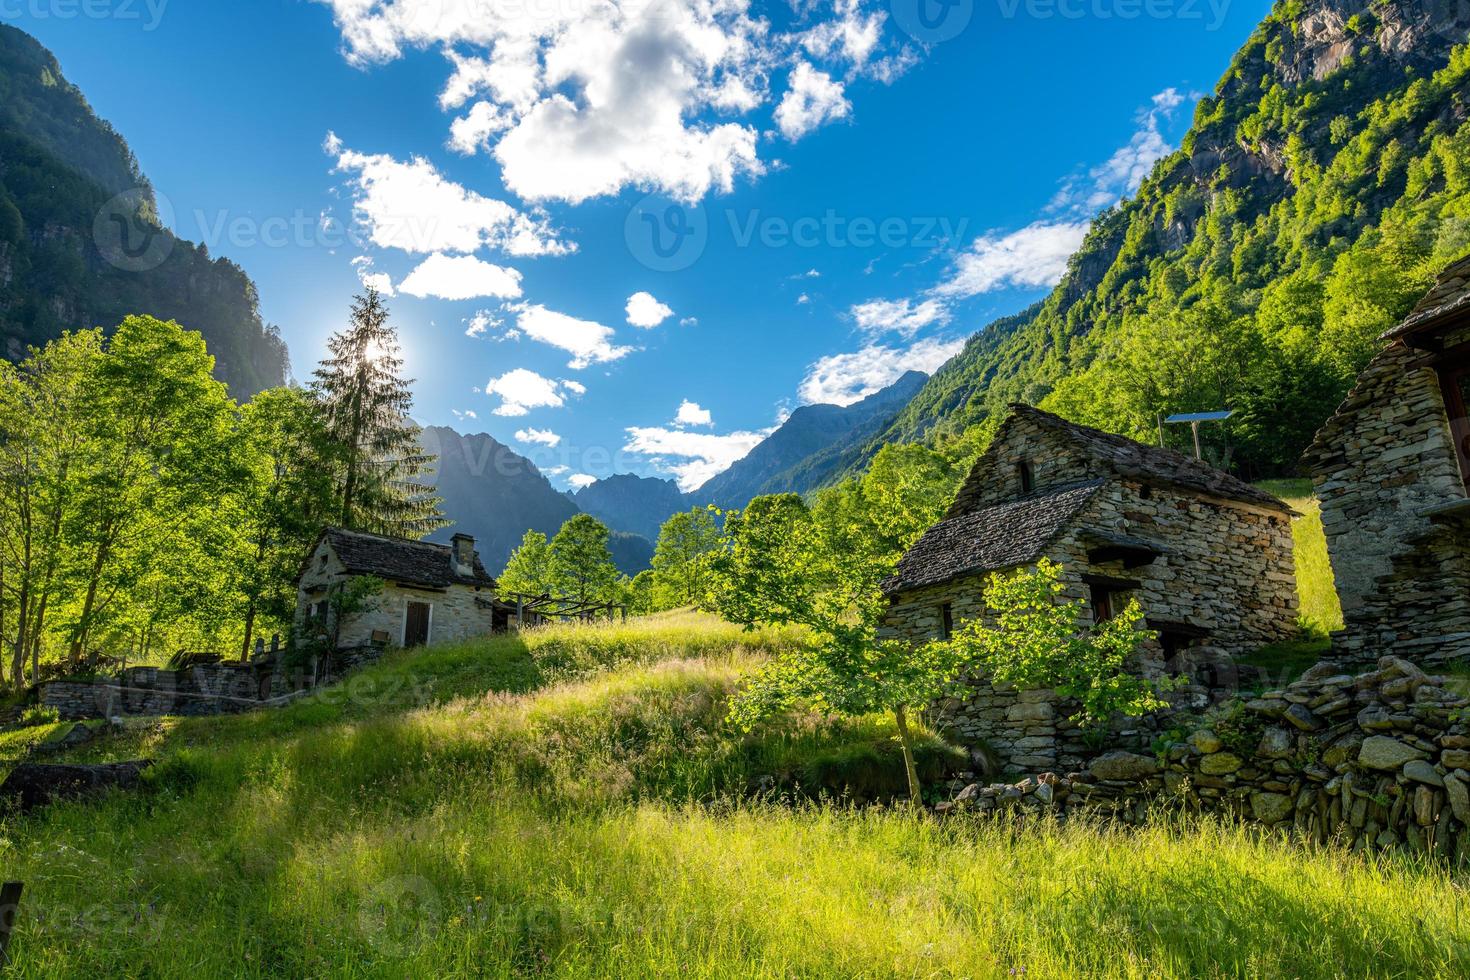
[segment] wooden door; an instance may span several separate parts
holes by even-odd
[[[1458,459],[1468,492],[1470,492],[1470,358],[1463,355],[1439,367],[1439,371],[1450,427],[1451,440],[1455,445]]]
[[[404,648],[410,648],[427,645],[429,639],[431,604],[410,601],[407,605],[404,636]]]

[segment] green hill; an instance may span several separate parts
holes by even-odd
[[[26,883],[9,977],[832,976],[1110,977],[1464,975],[1470,968],[1470,932],[1457,876],[1414,859],[1305,848],[1244,828],[1160,819],[1141,829],[934,819],[884,807],[855,808],[814,801],[797,785],[855,783],[898,769],[891,733],[881,722],[839,723],[804,715],[743,737],[724,726],[724,700],[740,675],[791,637],[754,634],[686,614],[618,625],[551,628],[518,637],[401,655],[304,704],[246,717],[145,722],[87,747],[79,758],[153,757],[159,761],[145,792],[0,819],[0,868]],[[765,774],[797,797],[765,802],[749,793]],[[17,753],[20,736],[0,736],[0,755]],[[931,766],[945,754],[930,741]]]
[[[1160,162],[1132,199],[1099,216],[1061,283],[1043,303],[982,330],[849,465],[858,470],[885,441],[957,440],[1017,400],[1037,404],[1082,422],[1152,442],[1160,415],[1228,407],[1238,412],[1227,428],[1209,434],[1211,456],[1252,478],[1291,474],[1308,439],[1336,407],[1382,331],[1401,318],[1443,265],[1470,249],[1470,51],[1470,11],[1462,4],[1429,4],[1406,0],[1281,0],[1233,60],[1213,94],[1203,99],[1180,149]]]

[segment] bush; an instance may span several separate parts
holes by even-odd
[[[36,705],[25,710],[18,719],[22,727],[33,727],[54,724],[60,720],[59,711],[55,708],[50,706]]]

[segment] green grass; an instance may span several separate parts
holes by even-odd
[[[1336,590],[1321,519],[1320,506],[1313,496],[1311,483],[1307,480],[1277,480],[1257,484],[1263,489],[1281,498],[1301,515],[1292,523],[1301,620],[1307,630],[1320,636],[1343,628],[1343,614]]]
[[[19,977],[378,976],[1242,977],[1463,976],[1470,972],[1470,927],[1463,876],[1404,857],[1372,858],[1300,847],[1241,827],[1162,818],[1144,829],[936,820],[888,806],[850,807],[802,795],[765,803],[745,791],[759,775],[775,775],[787,786],[899,771],[890,728],[883,719],[789,718],[746,736],[724,726],[725,701],[741,674],[792,637],[741,631],[685,615],[608,627],[559,627],[511,638],[396,656],[311,703],[242,718],[143,721],[78,751],[71,758],[156,757],[148,791],[0,819],[0,869],[28,884],[9,974]]]

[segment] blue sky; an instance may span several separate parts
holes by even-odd
[[[675,477],[690,489],[743,454],[791,408],[809,401],[853,401],[911,367],[931,369],[988,322],[1045,295],[1095,210],[1125,195],[1186,129],[1196,95],[1212,87],[1270,4],[1265,0],[902,0],[750,5],[728,0],[267,0],[0,0],[0,18],[36,35],[132,146],[181,234],[239,262],[259,285],[263,316],[283,330],[298,378],[306,376],[364,280],[390,288],[420,422],[489,433],[533,457],[562,488],[617,471]]]

